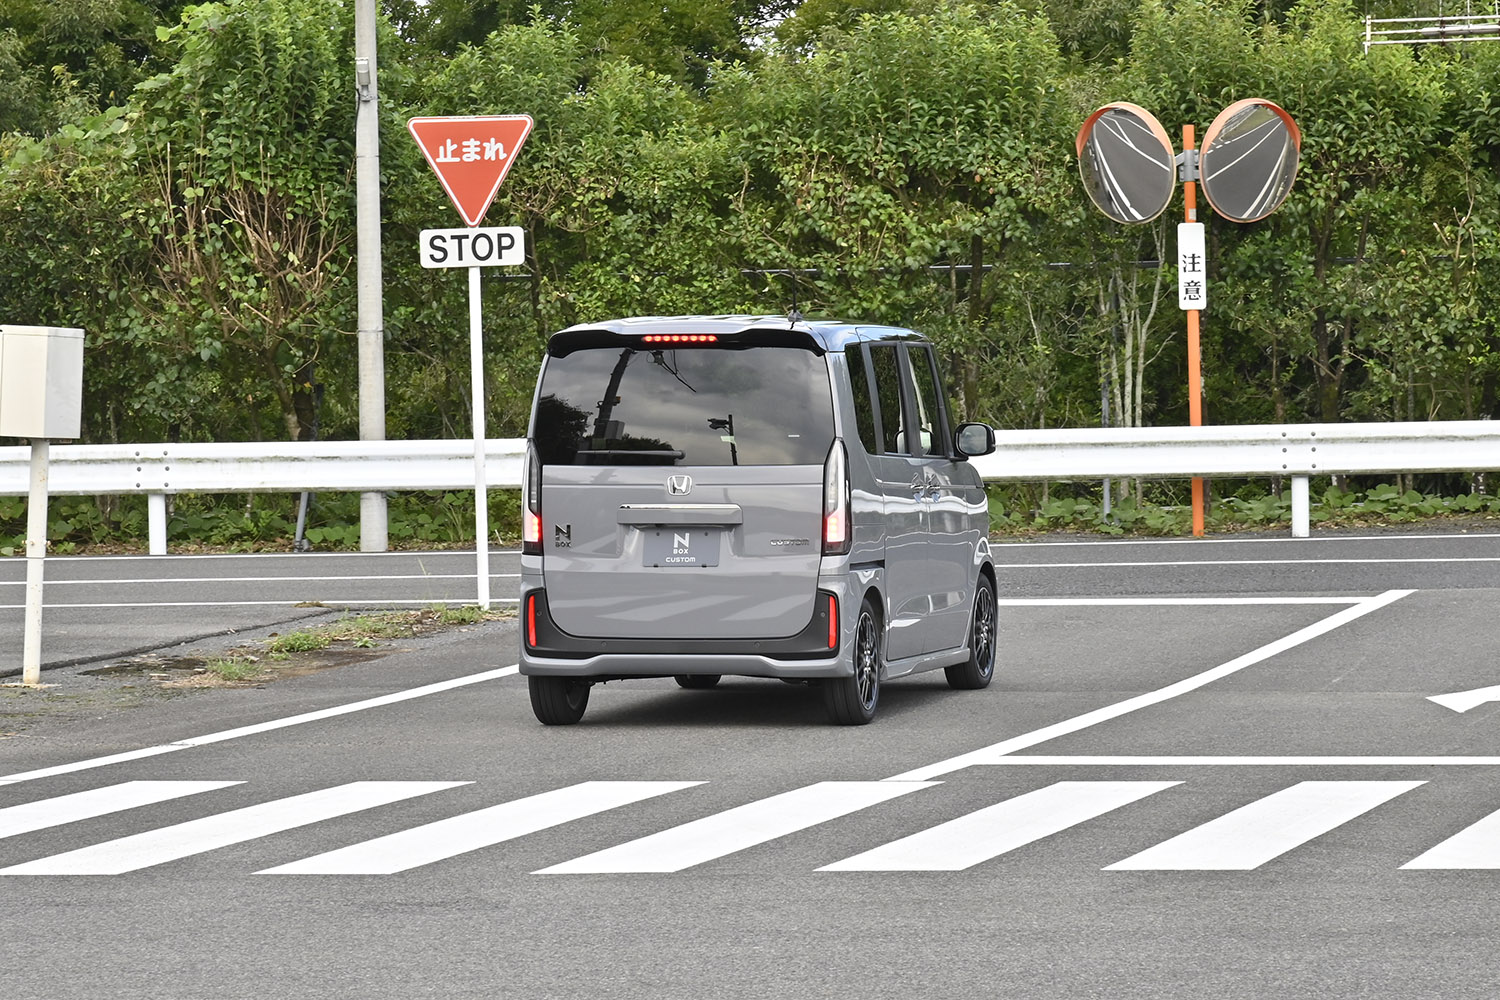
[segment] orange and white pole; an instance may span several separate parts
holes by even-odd
[[[1202,426],[1200,327],[1200,310],[1195,308],[1186,309],[1187,321],[1187,352],[1190,426]],[[1194,477],[1191,482],[1193,536],[1200,537],[1204,536],[1204,481],[1202,477]],[[1185,223],[1198,223],[1197,212],[1196,183],[1193,179],[1184,182],[1185,204]],[[1195,126],[1183,125],[1183,151],[1189,155],[1195,148]],[[1204,270],[1204,288],[1206,291],[1206,264]]]

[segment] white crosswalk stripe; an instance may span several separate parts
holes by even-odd
[[[134,871],[347,814],[470,783],[461,782],[362,781],[295,796],[211,816],[0,869],[0,875],[108,875]]]
[[[591,781],[456,816],[265,870],[256,874],[393,874],[480,849],[604,811],[699,784],[694,781]]]
[[[1179,796],[1153,797],[1182,781],[1061,781],[1013,796],[882,844],[818,868],[822,872],[962,871],[1082,825],[1112,822],[1108,814],[1150,798],[1141,808],[1164,809]],[[696,786],[703,781],[588,781],[488,806],[362,841],[261,869],[257,874],[390,875],[405,872]],[[545,875],[681,872],[935,786],[942,781],[826,781],[769,796],[538,870]],[[1426,783],[1414,781],[1304,781],[1264,796],[1105,867],[1104,871],[1250,871]],[[0,875],[98,875],[127,873],[462,785],[468,781],[360,781],[261,803],[114,839],[0,869]],[[31,844],[20,835],[243,784],[239,781],[129,781],[0,808],[0,840],[21,851]],[[1402,865],[1406,869],[1500,869],[1500,815],[1498,810]],[[879,811],[855,829],[880,830]]]
[[[822,782],[737,807],[680,826],[542,870],[536,874],[572,874],[674,872],[711,861],[915,791],[934,786],[938,782]]]
[[[1401,867],[1405,870],[1500,870],[1500,811],[1487,816],[1437,845]]]
[[[60,796],[35,802],[0,808],[0,839],[10,837],[235,785],[244,783],[239,781],[161,781],[139,780]]]
[[[1240,808],[1105,868],[1109,870],[1252,870],[1424,783],[1423,781],[1304,781]]]
[[[968,868],[1181,783],[1176,781],[1064,781],[1012,798],[824,867],[818,871],[956,871]]]

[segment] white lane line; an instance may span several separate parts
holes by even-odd
[[[257,872],[261,874],[318,874],[322,875],[393,874],[477,850],[635,802],[701,784],[697,781],[589,781],[434,822]]]
[[[1412,593],[1408,590],[1393,590],[1365,600],[1288,635],[1201,673],[1159,689],[996,744],[893,776],[888,781],[914,781],[931,779],[969,766],[993,762],[996,758],[1046,742],[1166,701],[1195,690],[1323,635]]]
[[[470,782],[361,781],[268,802],[90,846],[0,870],[0,875],[112,875],[135,871],[359,811],[462,785]]]
[[[1500,766],[1500,756],[1216,756],[1210,755],[1188,756],[1137,756],[1007,755],[980,762],[989,766],[1200,766]]]
[[[1109,539],[1067,541],[994,542],[991,549],[997,553],[1013,548],[1040,548],[1126,546],[1192,546],[1196,548],[1211,545],[1274,544],[1310,547],[1319,543],[1407,541],[1441,541],[1481,539],[1500,539],[1500,533],[1441,534],[1413,534],[1362,536],[1325,535],[1299,539],[1288,536],[1243,538]]]
[[[65,579],[47,580],[47,588],[69,586],[149,585],[189,584],[197,585],[214,583],[231,584],[274,582],[309,584],[321,582],[351,583],[358,582],[382,582],[412,580],[436,581],[441,580],[476,580],[476,573],[444,574],[344,575],[314,576],[219,577],[131,578]],[[520,573],[489,573],[490,579],[520,579]],[[24,585],[24,580],[0,580],[0,586]]]
[[[1257,566],[1354,564],[1359,565],[1406,564],[1499,563],[1500,557],[1445,557],[1413,558],[1338,558],[1270,559],[1185,560],[1173,561],[1112,561],[1057,563],[1040,562],[1034,563],[994,563],[996,570],[1107,568]]]
[[[295,553],[280,552],[238,553],[205,553],[149,555],[135,554],[103,555],[48,555],[48,561],[61,563],[76,562],[138,561],[158,565],[171,561],[186,560],[201,563],[218,560],[263,560],[288,559],[300,563],[330,559],[373,560],[411,559],[419,561],[426,559],[445,559],[466,560],[471,564],[476,551],[464,549],[445,550],[400,550],[380,552],[317,552]],[[490,556],[520,555],[521,551],[490,548]]]
[[[225,741],[389,705],[517,674],[518,664],[464,676],[337,706],[156,746],[29,771],[0,776],[0,785],[8,784],[60,775]]]
[[[818,869],[822,871],[961,871],[1181,783],[1174,781],[1063,782],[1029,792]]]
[[[936,784],[932,782],[834,781],[822,782],[740,806],[639,839],[540,870],[534,874],[659,873],[680,871],[769,841]]]
[[[1340,597],[1336,596],[1318,596],[1314,597],[1211,597],[1191,598],[1169,597],[1091,598],[999,598],[995,604],[1002,606],[1223,606],[1250,605],[1353,605],[1369,599],[1365,596]]]
[[[1252,870],[1420,785],[1424,781],[1305,781],[1235,810],[1103,869],[1107,870],[1156,871]]]
[[[422,599],[356,598],[326,598],[274,601],[211,601],[189,602],[135,602],[105,603],[99,602],[45,603],[43,608],[54,609],[151,608],[182,607],[229,607],[252,606],[283,607],[311,607],[326,606],[333,608],[345,606],[366,607],[389,605],[429,605],[467,600],[467,595],[446,599],[438,597]],[[519,598],[492,597],[490,602],[498,604],[518,604]],[[0,604],[0,610],[24,610],[24,605]]]
[[[0,839],[23,834],[243,783],[239,781],[159,781],[137,780],[0,809]]]
[[[1489,815],[1435,846],[1411,861],[1401,866],[1401,870],[1500,870],[1500,811]]]

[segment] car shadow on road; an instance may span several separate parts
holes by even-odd
[[[654,684],[650,688],[630,682],[594,686],[583,725],[606,726],[621,728],[672,727],[687,728],[828,725],[822,694],[816,687],[752,678],[727,678],[711,690],[688,690]],[[950,690],[940,675],[934,679],[914,678],[883,685],[876,717],[871,725],[919,713],[939,711],[944,700],[959,694]]]

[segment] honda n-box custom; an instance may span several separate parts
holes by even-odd
[[[874,718],[883,681],[942,667],[952,688],[983,689],[994,674],[996,606],[985,491],[968,458],[994,451],[993,430],[978,422],[952,426],[932,344],[908,329],[780,317],[714,316],[625,319],[564,329],[549,339],[534,400],[524,473],[520,672],[527,676],[534,713],[546,725],[571,724],[583,717],[593,683],[670,675],[684,688],[712,688],[726,674],[806,682],[820,689],[832,722],[859,725]]]

